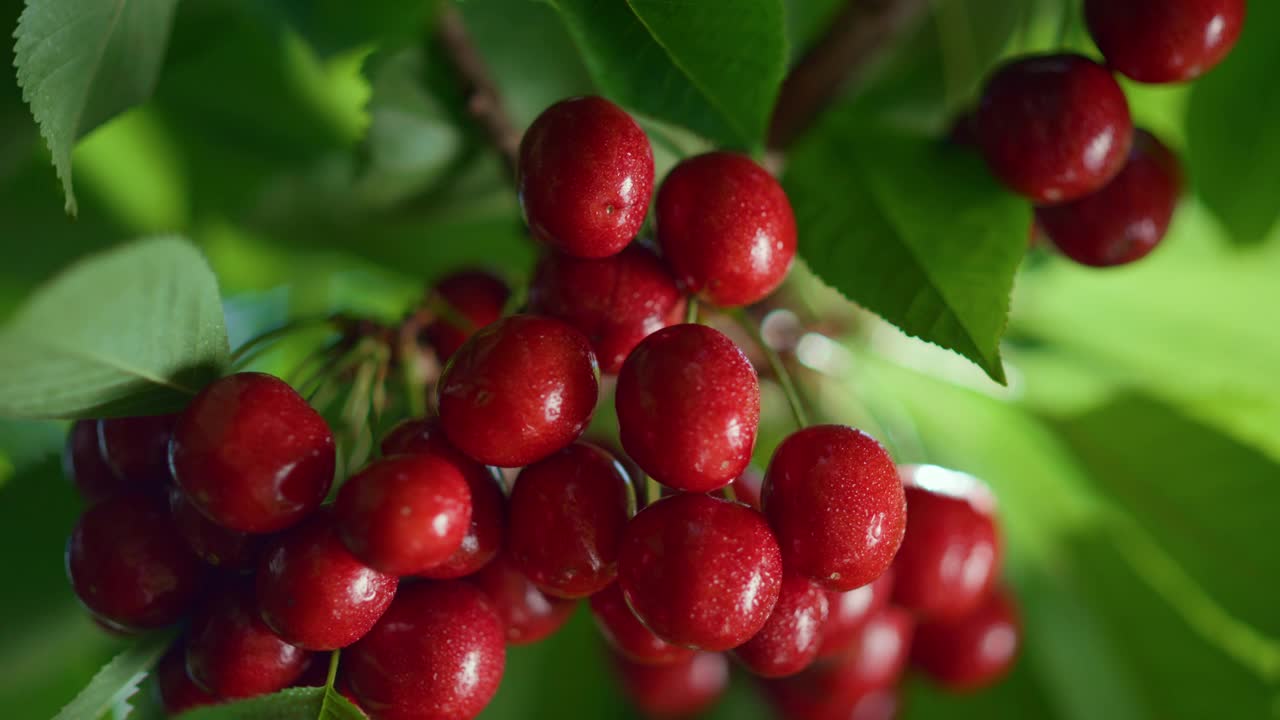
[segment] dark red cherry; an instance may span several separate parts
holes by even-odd
[[[79,420],[72,425],[67,437],[63,455],[63,472],[73,483],[84,500],[91,505],[126,490],[130,485],[117,477],[102,457],[98,434],[98,420]]]
[[[519,151],[518,190],[525,219],[534,235],[558,250],[578,257],[595,258],[616,254],[637,235],[647,214],[654,181],[654,164],[651,146],[645,133],[625,111],[601,97],[579,97],[561,101],[544,110],[524,134]]]
[[[479,571],[466,579],[485,592],[505,626],[507,643],[513,645],[531,644],[550,636],[567,622],[578,605],[574,601],[545,594],[511,561],[508,553],[501,553]]]
[[[894,575],[892,567],[879,578],[870,584],[845,592],[827,591],[830,611],[828,619],[822,630],[822,637],[818,657],[822,659],[829,659],[844,654],[857,642],[861,635],[861,630],[865,623],[888,604],[893,587]]]
[[[66,554],[66,565],[73,589],[83,604],[96,615],[114,625],[136,630],[160,627],[177,622],[189,610],[203,582],[204,566],[188,548],[172,522],[163,500],[148,494],[134,492],[114,496],[88,509],[81,517],[69,539]]]
[[[807,577],[792,574],[785,575],[778,600],[764,627],[746,643],[733,651],[734,655],[753,674],[764,677],[780,677],[793,675],[805,669],[816,659],[823,636],[822,632],[828,617],[829,610],[827,592]]]
[[[331,650],[347,646],[361,637],[371,628],[391,603],[398,584],[397,577],[380,572],[359,561],[340,540],[333,517],[324,511],[271,541],[263,552],[256,578],[257,601],[263,621],[282,638],[294,645],[311,650]]]
[[[692,492],[708,492],[725,486],[746,469],[754,447],[759,417],[759,385],[756,372],[743,352],[725,335],[704,325],[682,324],[660,330],[639,343],[620,371],[616,391],[616,407],[621,442],[632,459],[657,481],[669,487]]]
[[[629,605],[640,620],[658,636],[671,643],[712,651],[728,650],[746,642],[764,626],[779,595],[782,579],[782,558],[773,535],[763,517],[747,506],[699,494],[683,494],[660,500],[638,513],[625,530],[619,560],[619,583]]]
[[[467,270],[448,275],[437,283],[433,290],[435,300],[444,306],[447,311],[428,325],[424,331],[425,338],[435,350],[441,362],[445,361],[476,331],[496,321],[501,317],[511,291],[504,282],[490,273],[474,270]]]
[[[659,665],[681,662],[692,658],[696,651],[665,642],[644,626],[627,605],[619,584],[615,582],[605,589],[590,597],[590,606],[598,628],[613,650],[634,663]]]
[[[762,473],[753,467],[748,467],[736,478],[732,482],[732,488],[735,499],[756,509],[761,510],[761,495],[764,477]]]
[[[193,552],[209,565],[222,569],[237,571],[250,570],[255,564],[266,537],[259,535],[251,535],[230,530],[210,520],[197,509],[177,486],[168,486],[169,511],[174,524]]]
[[[625,469],[606,451],[586,443],[576,443],[521,471],[512,489],[509,512],[508,547],[512,560],[537,587],[550,594],[567,598],[587,597],[608,586],[616,578],[618,552],[624,528],[635,511],[635,494]]]
[[[363,708],[380,720],[469,720],[481,712],[496,692],[503,673],[505,660],[504,625],[481,590],[459,580],[404,586],[378,624],[361,640],[342,653],[343,670]]]
[[[186,652],[186,662],[189,675],[201,688],[217,696],[228,699],[243,698],[274,692],[292,684],[306,668],[310,659],[309,653],[282,640],[260,619],[253,598],[252,585],[237,583],[224,588],[210,599],[193,617]]]
[[[593,413],[598,393],[598,367],[588,339],[577,330],[560,320],[532,315],[515,315],[498,321],[475,334],[452,358],[438,384],[440,419],[449,441],[466,455],[482,463],[504,467],[520,467],[540,460],[573,442],[584,432]]]
[[[974,611],[958,619],[923,623],[919,626],[911,653],[911,662],[942,687],[955,692],[973,691],[990,685],[1006,674],[1016,660],[1022,631],[1013,598],[1003,589],[997,586]]]
[[[797,238],[795,218],[784,189],[769,173],[746,156],[725,152],[713,152],[684,160],[670,172],[659,190],[656,206],[656,234],[666,260],[682,287],[717,307],[733,307],[755,303],[768,295],[784,281],[796,254]]]
[[[616,374],[626,358],[638,343],[653,332],[681,321],[685,312],[685,300],[670,273],[653,252],[640,245],[632,244],[616,255],[600,259],[583,259],[560,253],[551,253],[540,262],[529,290],[529,312],[560,318],[582,331],[591,341],[602,371],[607,374]]]
[[[1181,170],[1176,156],[1147,131],[1138,130],[1135,135],[1128,162],[1119,175],[1095,193],[1065,204],[1036,208],[1036,218],[1039,226],[1065,255],[1082,264],[1098,267],[1121,265],[1140,259],[1156,248],[1167,231],[1181,192]]]
[[[761,686],[766,697],[781,717],[787,720],[894,720],[899,717],[901,702],[897,687],[882,688],[863,692],[843,692],[832,695],[824,695],[814,687],[821,683],[811,681],[807,673],[800,676],[762,682]],[[816,668],[812,672],[819,675],[823,670]]]
[[[1084,7],[1085,19],[1091,35],[1112,68],[1142,83],[1172,83],[1193,80],[1214,67],[1231,51],[1241,33],[1246,13],[1246,0],[1086,0]]]
[[[730,674],[728,661],[723,654],[702,652],[682,661],[660,665],[649,665],[634,663],[622,657],[615,657],[614,661],[624,691],[631,702],[644,716],[658,720],[670,720],[699,717],[721,696],[728,686]]]
[[[287,382],[263,373],[239,373],[216,380],[195,397],[176,422],[171,452],[171,463],[177,483],[200,511],[222,526],[243,532],[272,532],[294,525],[322,503],[333,480],[335,461],[334,437],[324,420]]]
[[[98,423],[99,442],[102,456],[119,479],[132,486],[145,485],[159,487],[169,480],[168,452],[176,415],[158,415],[102,419]]]
[[[154,673],[155,677],[154,687],[159,703],[167,714],[176,715],[195,708],[213,705],[222,702],[219,698],[205,691],[194,682],[187,673],[185,655],[185,644],[178,642],[166,652],[159,662]]]
[[[976,116],[976,129],[980,148],[992,172],[1013,190],[1042,205],[1071,201],[1098,190],[1122,170],[1132,142],[1133,128],[1125,95],[1108,70],[1085,57],[1069,54],[1020,57],[1005,64],[988,79]]]

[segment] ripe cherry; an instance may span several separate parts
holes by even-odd
[[[509,553],[501,553],[482,569],[466,579],[485,592],[505,626],[507,643],[511,645],[523,645],[537,642],[553,634],[569,620],[577,606],[574,601],[545,594],[510,560]]]
[[[1021,57],[1004,65],[988,79],[976,116],[975,126],[980,147],[990,170],[1010,188],[1037,203],[1050,204],[1071,201],[1098,190],[1122,170],[1132,142],[1133,128],[1125,95],[1108,70],[1081,55],[1063,54]]]
[[[74,591],[88,609],[110,624],[133,630],[161,627],[178,621],[189,609],[203,582],[204,566],[188,548],[172,522],[164,501],[149,494],[134,492],[114,496],[88,509],[81,517],[69,539],[66,554],[66,565]]]
[[[562,252],[591,259],[616,254],[637,235],[647,214],[654,181],[654,164],[651,146],[644,132],[624,110],[601,97],[579,97],[558,102],[544,111],[525,132],[519,152],[518,190],[525,219],[533,234]]]
[[[735,497],[738,501],[748,505],[757,510],[761,510],[761,494],[763,486],[764,477],[762,473],[753,467],[748,467],[736,478],[732,482],[732,489]]]
[[[360,562],[340,540],[333,517],[328,512],[321,512],[272,541],[263,552],[256,578],[256,597],[262,618],[269,627],[290,644],[310,650],[331,650],[347,646],[364,635],[382,615],[392,601],[398,582],[395,576],[382,573]]]
[[[810,579],[799,575],[785,575],[778,600],[765,626],[745,644],[735,649],[733,653],[753,674],[764,677],[780,677],[793,675],[805,669],[816,659],[823,636],[823,630],[829,614],[828,596],[824,590]]]
[[[1086,0],[1084,7],[1085,19],[1092,37],[1112,68],[1142,83],[1169,83],[1189,81],[1199,77],[1222,61],[1234,46],[1242,29],[1246,12],[1246,0]]]
[[[210,599],[193,617],[186,652],[186,662],[189,675],[201,688],[214,695],[227,699],[244,698],[274,692],[290,685],[302,674],[311,658],[309,653],[284,641],[269,629],[259,617],[250,585],[238,583],[226,587]]]
[[[98,502],[127,489],[130,485],[117,477],[102,457],[98,436],[98,420],[80,420],[73,424],[67,436],[63,457],[63,472],[73,482],[83,499],[90,504]]]
[[[450,443],[476,461],[503,467],[520,467],[540,460],[570,444],[583,433],[593,413],[598,393],[598,368],[588,340],[577,330],[560,320],[530,315],[516,315],[502,319],[477,333],[453,356],[438,384],[440,419]]]
[[[806,428],[790,435],[778,446],[767,470],[762,496],[764,511],[778,538],[788,568],[812,578],[829,590],[846,591],[871,583],[887,570],[901,542],[905,530],[906,512],[903,487],[891,458],[881,445],[865,433],[846,426],[824,425]]]
[[[158,415],[104,419],[98,422],[98,437],[102,456],[117,477],[130,486],[146,485],[159,488],[170,479],[168,460],[169,447],[176,415]]]
[[[451,316],[439,316],[424,329],[425,338],[435,350],[441,362],[445,362],[476,331],[498,320],[501,316],[511,291],[502,280],[484,271],[469,270],[452,274],[440,280],[433,289],[434,297],[447,308]]]
[[[1098,267],[1121,265],[1140,259],[1155,249],[1167,231],[1181,192],[1181,170],[1176,156],[1148,132],[1140,130],[1135,133],[1133,146],[1126,166],[1112,181],[1093,194],[1065,204],[1036,208],[1037,223],[1064,254],[1082,264]]]
[[[660,330],[642,341],[627,359],[617,379],[616,406],[621,441],[628,455],[657,481],[670,487],[691,492],[708,492],[725,486],[746,469],[754,447],[759,417],[759,382],[751,363],[733,341],[715,329],[695,324],[680,324]]]
[[[217,568],[238,571],[249,570],[255,565],[265,537],[232,531],[214,522],[201,513],[177,486],[168,486],[169,511],[175,526],[192,551],[205,562]]]
[[[879,578],[870,584],[845,592],[828,591],[830,612],[827,622],[823,627],[821,643],[818,655],[819,659],[828,659],[844,654],[859,640],[863,627],[870,618],[875,616],[889,603],[894,581],[894,572],[892,567]]]
[[[777,543],[762,515],[743,505],[700,494],[684,494],[662,499],[638,513],[625,530],[619,560],[619,582],[627,602],[639,619],[659,637],[671,643],[711,651],[727,650],[743,644],[763,628],[777,600],[782,582],[782,559]]]
[[[804,682],[806,675],[796,677],[762,682],[762,687],[767,699],[777,710],[779,715],[787,720],[894,720],[898,718],[901,705],[898,688],[893,687],[873,690],[860,693],[839,693],[835,695],[817,695],[812,682]]]
[[[682,661],[660,665],[649,665],[634,663],[622,657],[615,657],[614,662],[624,691],[635,707],[648,717],[657,719],[698,718],[727,690],[730,674],[728,661],[723,654],[702,652]]]
[[[618,552],[624,528],[635,511],[635,493],[625,469],[608,453],[590,444],[576,443],[520,471],[511,493],[508,546],[512,560],[537,587],[550,594],[567,598],[587,597],[608,586],[616,578]]]
[[[583,259],[560,253],[551,253],[540,262],[529,290],[529,307],[531,312],[560,318],[582,331],[591,341],[602,371],[607,374],[616,374],[626,358],[638,343],[653,332],[681,321],[685,311],[685,301],[672,276],[653,252],[639,244],[631,244],[618,254],[603,259]]]
[[[483,592],[460,580],[406,585],[379,622],[367,635],[343,653],[343,669],[361,706],[381,720],[468,720],[478,715],[496,693],[505,666],[504,625]]]
[[[1007,673],[1016,659],[1020,643],[1021,627],[1013,599],[1006,590],[997,587],[969,614],[957,619],[922,623],[918,628],[911,654],[911,662],[942,687],[955,692],[973,691],[990,685]]]
[[[798,245],[795,218],[784,189],[767,171],[745,156],[726,152],[713,152],[684,160],[671,171],[659,190],[656,206],[656,234],[665,258],[682,287],[717,307],[745,306],[763,299],[780,285],[790,269]]]
[[[213,705],[222,702],[219,698],[207,692],[196,684],[187,673],[185,655],[185,644],[178,642],[166,652],[156,667],[154,688],[159,703],[167,714],[176,715],[195,708]]]
[[[177,483],[200,511],[222,526],[243,532],[273,532],[293,525],[315,509],[325,498],[333,479],[335,460],[334,438],[323,418],[290,386],[276,377],[259,373],[239,373],[216,380],[195,397],[176,422],[171,451],[171,463]]]
[[[598,628],[605,639],[615,651],[633,663],[658,665],[682,662],[691,659],[696,651],[667,643],[643,625],[627,605],[619,584],[615,583],[590,597],[590,606]]]

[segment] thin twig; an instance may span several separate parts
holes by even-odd
[[[451,63],[465,100],[468,112],[487,135],[489,141],[500,153],[508,169],[514,177],[521,135],[507,112],[500,92],[483,57],[470,38],[460,12],[455,7],[447,6],[438,19],[437,37]]]
[[[764,337],[759,323],[749,316],[744,309],[739,308],[729,312],[730,316],[747,332],[751,335],[765,355],[769,365],[785,396],[798,429],[808,428],[809,422],[804,403],[789,371],[778,352]]]

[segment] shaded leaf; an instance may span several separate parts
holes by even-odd
[[[327,55],[361,45],[370,44],[386,45],[404,42],[423,33],[429,12],[438,4],[421,0],[365,0],[359,3],[353,3],[346,0],[270,0],[268,7],[279,13],[323,55]]]
[[[270,695],[236,702],[194,709],[178,716],[182,720],[364,720],[368,717],[334,690],[322,687],[289,688]]]
[[[96,674],[87,686],[56,716],[53,720],[95,720],[134,695],[150,669],[169,646],[174,633],[160,632],[143,637],[132,646],[114,658]]]

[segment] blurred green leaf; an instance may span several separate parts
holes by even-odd
[[[324,687],[289,688],[270,695],[219,705],[198,708],[179,715],[182,720],[364,720],[367,716],[334,690]]]
[[[784,0],[789,54],[792,63],[802,57],[810,45],[818,40],[844,4],[844,0]]]
[[[127,649],[114,658],[98,672],[81,692],[55,716],[54,720],[95,720],[131,698],[137,691],[140,684],[172,641],[173,632],[158,632],[138,639]]]
[[[361,45],[373,44],[384,46],[399,44],[422,33],[426,26],[429,14],[439,3],[428,0],[365,0],[359,3],[353,3],[346,0],[270,0],[266,5],[273,11],[278,13],[309,41],[323,57]]]

